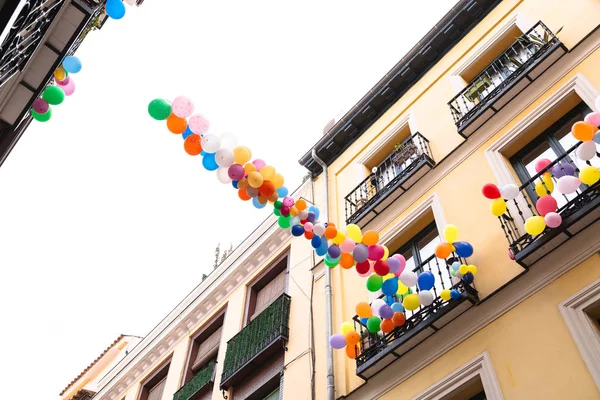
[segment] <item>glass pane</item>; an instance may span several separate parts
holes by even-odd
[[[263,400],[278,400],[279,398],[280,390],[278,387],[276,390],[264,398]]]
[[[535,165],[538,160],[545,158],[554,161],[558,156],[554,150],[550,147],[547,141],[541,143],[534,149],[522,158],[522,162],[526,169],[528,173],[529,177],[534,177],[537,173],[535,169]]]
[[[425,237],[424,237],[418,241],[417,245],[420,250],[420,257],[423,262],[431,256],[435,254],[435,249],[440,242],[441,244],[441,240],[438,234],[436,226],[431,231],[427,233]]]
[[[574,138],[571,134],[564,134],[560,139],[559,137],[559,142],[565,151],[568,150],[578,143],[578,140]],[[571,157],[571,160],[580,170],[587,165],[586,162],[579,159],[573,154],[573,157]],[[593,166],[600,168],[600,157],[595,157],[590,161]],[[600,146],[596,143],[596,153],[600,152]]]

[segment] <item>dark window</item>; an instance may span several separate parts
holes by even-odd
[[[170,365],[170,360],[166,365],[162,366],[153,374],[146,381],[142,386],[142,391],[141,389],[139,400],[161,400],[164,390]]]
[[[287,291],[288,269],[288,256],[286,255],[278,261],[254,283],[250,287],[248,291],[247,309],[245,319],[246,323],[250,322],[257,316],[275,300]]]
[[[481,391],[481,392],[469,398],[469,400],[486,400],[487,398],[484,391]]]
[[[437,229],[435,222],[431,223],[403,245],[396,252],[390,252],[390,254],[400,254],[404,256],[406,260],[406,270],[413,270],[417,267],[420,266],[435,254],[435,249],[441,241]]]
[[[225,311],[223,311],[196,334],[193,340],[190,351],[188,365],[183,383],[189,382],[195,374],[202,370],[211,362],[217,359],[222,333],[222,327],[225,315]]]

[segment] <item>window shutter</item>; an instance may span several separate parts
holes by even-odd
[[[196,372],[207,362],[209,358],[217,352],[221,339],[222,327],[219,327],[216,331],[203,341],[199,346],[197,355],[192,366],[192,370]]]
[[[162,397],[166,383],[167,376],[159,382],[151,389],[149,391],[148,396],[148,400],[162,400]]]
[[[262,289],[257,293],[256,298],[256,303],[253,314],[251,317],[251,321],[266,308],[276,299],[284,293],[286,285],[286,271],[284,270],[271,281]]]

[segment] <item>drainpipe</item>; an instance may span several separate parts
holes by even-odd
[[[332,334],[332,300],[331,277],[331,269],[325,266],[325,293],[326,319],[327,367],[327,400],[335,400],[334,368],[333,363],[333,350],[329,343],[329,339]],[[312,157],[322,168],[324,179],[324,183],[325,205],[322,211],[323,219],[324,222],[328,222],[328,209],[329,205],[328,186],[328,171],[326,163],[321,160],[316,154],[316,150],[313,148],[311,153]]]

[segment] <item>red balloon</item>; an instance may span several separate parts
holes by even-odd
[[[357,263],[355,268],[356,268],[357,273],[361,274],[365,274],[369,271],[370,267],[370,263],[367,261],[361,263]]]
[[[544,158],[545,159],[541,159],[536,162],[535,167],[536,172],[538,173],[548,166],[552,161]]]
[[[482,191],[483,195],[487,198],[490,199],[496,199],[501,197],[501,194],[499,188],[494,184],[490,183],[483,185]]]
[[[548,195],[547,196],[543,196],[539,198],[536,204],[536,207],[539,213],[543,216],[551,212],[555,212],[557,210],[558,206],[556,199],[552,196]]]
[[[390,270],[389,264],[385,261],[381,260],[379,260],[374,263],[374,270],[377,275],[384,276],[388,274],[389,274]]]

